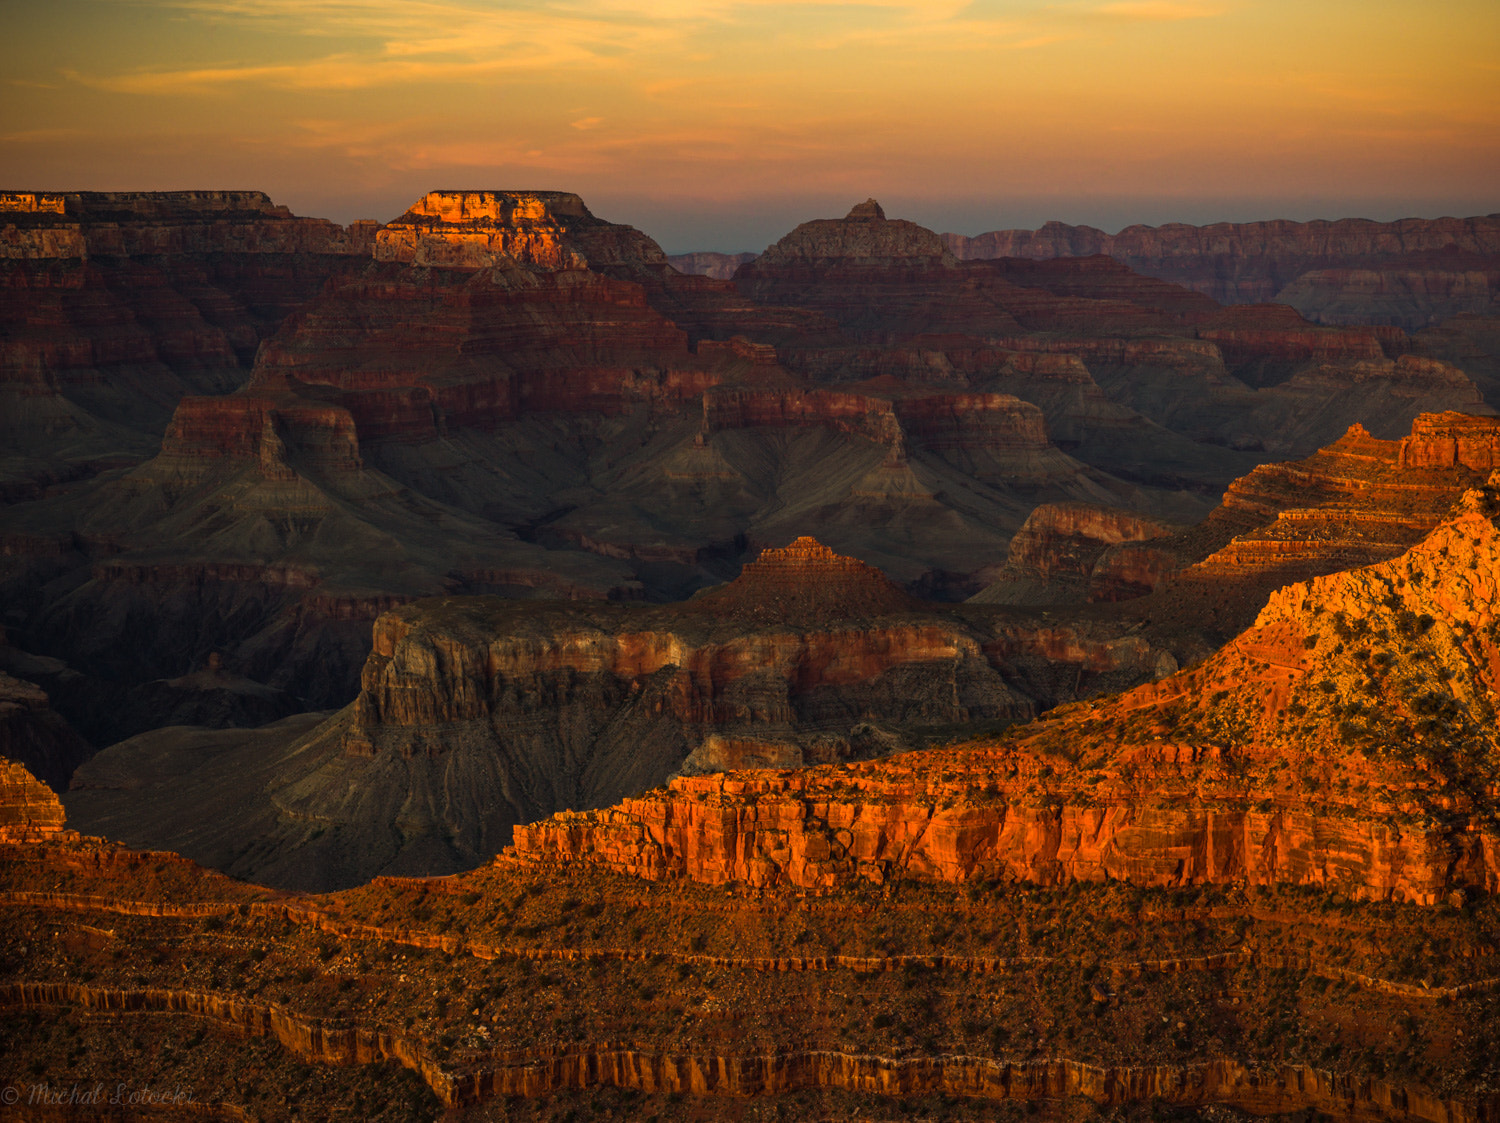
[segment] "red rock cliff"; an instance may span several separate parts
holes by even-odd
[[[1493,522],[1497,492],[1471,492],[1465,510],[1400,559],[1282,590],[1247,632],[1202,666],[1111,700],[1067,708],[1009,741],[788,775],[749,773],[678,779],[667,788],[605,811],[567,814],[517,829],[509,861],[599,864],[646,877],[828,888],[855,879],[1000,877],[1050,882],[1113,877],[1150,885],[1232,881],[1309,883],[1361,896],[1437,902],[1457,887],[1492,892],[1500,883],[1500,833],[1495,826],[1495,728],[1485,699],[1500,683],[1495,624],[1500,620],[1500,532]],[[1362,636],[1384,644],[1377,650],[1351,643]]]
[[[63,807],[56,795],[22,766],[5,759],[0,759],[0,842],[22,842],[54,837],[62,832],[65,819]]]

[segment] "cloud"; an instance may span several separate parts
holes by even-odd
[[[596,129],[603,124],[604,119],[600,117],[585,117],[570,123],[572,128],[585,131]]]
[[[1224,14],[1224,7],[1216,5],[1192,2],[1188,0],[1116,0],[1098,6],[1093,9],[1098,14],[1135,21],[1152,22],[1166,22],[1210,18]]]
[[[370,0],[191,0],[138,0],[141,6],[168,10],[198,21],[256,24],[260,31],[284,39],[336,39],[340,50],[304,61],[287,61],[292,49],[262,48],[262,58],[216,60],[213,65],[155,65],[117,73],[96,73],[77,68],[63,72],[71,81],[108,92],[146,94],[190,93],[250,84],[305,90],[357,89],[419,81],[480,81],[510,72],[610,67],[646,52],[665,54],[680,48],[689,25],[646,15],[646,5],[578,4],[539,2],[500,4],[461,0],[405,0],[400,4]]]

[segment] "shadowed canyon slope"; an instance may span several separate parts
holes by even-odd
[[[767,550],[733,582],[676,606],[565,605],[471,597],[420,601],[380,617],[357,701],[316,729],[297,718],[253,733],[169,730],[146,734],[106,750],[77,773],[67,802],[82,828],[153,848],[170,848],[241,877],[309,889],[360,883],[379,873],[446,872],[475,865],[504,847],[514,826],[564,808],[604,806],[669,776],[764,764],[784,768],[880,755],[967,727],[1002,728],[1062,699],[1139,682],[1172,657],[1109,622],[1037,627],[1004,611],[917,602],[874,569],[802,538],[784,550]]]

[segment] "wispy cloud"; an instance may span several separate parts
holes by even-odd
[[[647,12],[643,5],[536,3],[503,6],[459,0],[411,0],[398,4],[365,0],[142,0],[142,6],[163,8],[195,20],[255,23],[286,37],[337,40],[342,49],[303,62],[268,59],[226,60],[216,65],[143,67],[121,73],[97,73],[76,69],[64,71],[69,80],[112,92],[154,94],[200,91],[253,83],[292,89],[351,89],[427,80],[477,81],[503,73],[582,67],[614,67],[619,60],[648,50],[665,51],[681,41],[688,28]]]
[[[186,94],[252,85],[301,90],[357,89],[422,81],[480,81],[510,72],[598,68],[619,70],[649,58],[659,70],[712,62],[715,51],[734,52],[745,41],[772,38],[795,50],[894,47],[968,53],[978,49],[1023,50],[1056,43],[1075,34],[1025,18],[975,16],[971,0],[402,0],[127,0],[142,8],[172,13],[180,20],[252,25],[281,39],[334,40],[340,48],[305,61],[287,61],[285,52],[263,47],[260,57],[221,59],[190,66],[157,65],[110,73],[78,67],[64,72],[69,81],[118,94]],[[1105,8],[1190,7],[1145,1]]]
[[[1226,9],[1221,5],[1191,2],[1187,0],[1114,0],[1093,8],[1098,14],[1116,18],[1147,22],[1169,22],[1210,18],[1223,15]]]

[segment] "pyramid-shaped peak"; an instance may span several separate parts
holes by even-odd
[[[829,622],[842,619],[909,612],[919,607],[918,602],[873,566],[838,553],[809,536],[801,536],[784,548],[764,548],[756,561],[747,563],[736,580],[697,599],[694,603],[722,617],[791,624]]]
[[[853,207],[846,217],[846,221],[851,220],[883,220],[887,217],[878,202],[872,197]]]
[[[763,549],[755,564],[760,565],[770,564],[775,565],[787,564],[802,565],[829,563],[853,562],[856,560],[839,555],[810,536],[800,536],[784,548],[767,547]]]

